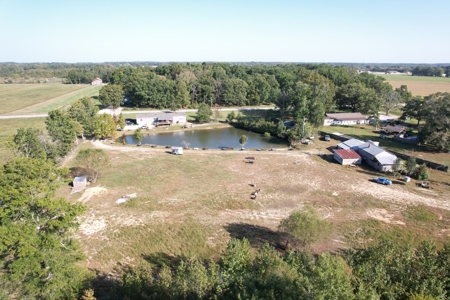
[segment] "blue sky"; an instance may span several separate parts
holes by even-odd
[[[200,1],[196,0],[182,1],[169,0],[163,1],[113,1],[70,1],[0,0],[0,41],[0,62],[94,62],[117,61],[240,61],[295,62],[426,63],[450,63],[450,43],[448,26],[448,14],[450,10],[450,1],[446,0],[388,0],[350,0],[244,1]]]

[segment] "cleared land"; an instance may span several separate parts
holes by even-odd
[[[415,95],[426,96],[438,92],[450,92],[450,78],[436,77],[415,76],[407,75],[379,75],[387,80],[394,88],[398,88],[402,85],[407,85],[409,90]]]
[[[247,237],[254,246],[267,242],[276,243],[282,239],[277,230],[278,223],[292,211],[309,204],[334,225],[333,234],[329,239],[315,246],[316,251],[337,249],[362,245],[375,238],[397,239],[406,243],[413,243],[432,237],[440,243],[449,237],[450,213],[450,189],[448,174],[431,170],[431,176],[435,179],[432,190],[416,188],[413,182],[408,184],[394,179],[393,186],[384,186],[369,182],[369,178],[380,175],[364,167],[344,167],[332,161],[330,152],[324,149],[331,144],[317,140],[314,145],[306,146],[302,152],[285,150],[256,152],[197,150],[188,150],[181,156],[168,155],[163,147],[155,148],[124,146],[112,146],[108,143],[96,143],[86,142],[82,147],[100,147],[107,151],[111,164],[101,175],[97,183],[81,193],[70,195],[68,200],[84,202],[88,208],[77,234],[87,256],[86,266],[107,273],[118,265],[146,263],[155,264],[170,263],[175,256],[182,257],[196,256],[204,259],[213,258],[222,251],[231,237]],[[120,205],[114,202],[122,196],[136,192],[138,197]],[[256,157],[255,164],[244,163],[244,158],[249,155]],[[256,200],[250,200],[250,194],[257,189],[262,189]],[[70,190],[67,185],[58,192],[65,197]],[[427,215],[426,221],[421,221],[423,212]],[[70,161],[67,166],[77,167]],[[251,188],[250,183],[257,185]]]
[[[69,105],[75,101],[85,96],[97,96],[101,86],[80,85],[58,84],[4,84],[0,86],[0,114],[6,114],[13,115],[22,114],[45,113],[55,109],[63,108]]]

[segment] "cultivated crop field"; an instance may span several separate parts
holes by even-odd
[[[186,257],[195,256],[203,259],[214,258],[222,251],[230,237],[247,237],[254,246],[267,242],[274,243],[283,242],[282,237],[277,231],[278,223],[293,211],[309,204],[317,210],[322,218],[329,220],[333,225],[333,235],[327,240],[313,246],[316,251],[328,250],[332,251],[353,246],[363,246],[370,240],[383,238],[399,240],[404,243],[413,243],[433,237],[439,245],[450,236],[450,189],[448,173],[430,170],[433,188],[429,190],[415,187],[414,182],[406,184],[400,180],[390,177],[395,183],[391,186],[382,186],[368,180],[381,175],[367,168],[341,166],[333,161],[328,150],[329,143],[318,141],[313,145],[307,146],[301,151],[244,151],[186,150],[184,155],[176,156],[167,154],[164,147],[157,148],[113,145],[99,142],[85,142],[82,147],[98,147],[106,150],[111,164],[102,173],[96,184],[91,185],[83,192],[70,195],[68,200],[82,202],[89,208],[81,220],[81,225],[76,234],[87,256],[86,264],[89,268],[110,273],[115,267],[145,263],[156,265],[169,262],[176,256]],[[116,200],[125,195],[134,193],[138,196],[125,203],[116,204]],[[255,156],[255,164],[249,164],[244,162],[246,156]],[[262,189],[255,200],[249,198],[254,189]],[[70,187],[66,186],[59,191],[59,195],[68,195]],[[69,161],[67,167],[76,167],[75,161]]]
[[[62,108],[67,106],[79,99],[86,96],[97,96],[101,86],[81,85],[59,84],[48,84],[4,84],[0,85],[0,115],[4,114],[11,115],[25,114],[42,113],[46,113],[52,110]]]
[[[407,85],[409,90],[414,95],[426,96],[438,92],[450,92],[450,78],[438,77],[415,76],[407,75],[379,75],[387,80],[394,88],[398,88],[402,85]]]

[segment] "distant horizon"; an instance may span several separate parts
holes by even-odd
[[[278,64],[366,64],[389,65],[450,65],[450,62],[424,63],[397,62],[355,62],[320,62],[290,61],[161,61],[147,60],[131,61],[119,60],[117,61],[103,61],[99,62],[89,61],[67,62],[61,61],[25,61],[27,62],[8,61],[0,62],[0,64],[46,64],[58,63],[65,64],[96,64],[119,63],[163,63],[165,64],[178,63],[182,64],[189,63],[199,64],[204,63],[245,63]]]

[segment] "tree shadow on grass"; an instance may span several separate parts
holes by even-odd
[[[147,254],[143,254],[141,255],[143,259],[144,259],[153,266],[159,268],[163,266],[164,265],[166,265],[170,267],[174,267],[179,265],[181,261],[183,261],[187,260],[187,257],[183,255],[175,256],[162,252],[155,252],[157,253]]]
[[[286,233],[270,230],[272,229],[266,227],[245,223],[230,223],[224,226],[225,230],[227,230],[232,238],[242,239],[245,238],[249,240],[251,246],[255,248],[260,248],[263,244],[268,243],[274,247],[279,248],[284,245],[288,237]]]

